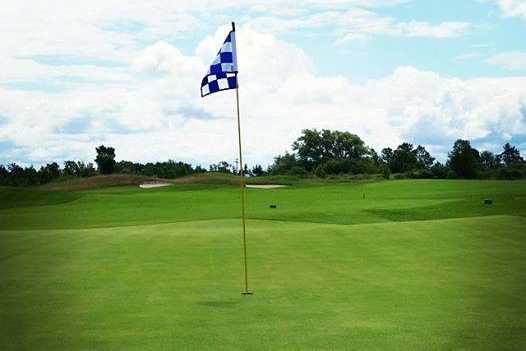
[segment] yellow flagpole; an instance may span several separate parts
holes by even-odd
[[[237,73],[236,74],[236,97],[237,117],[238,135],[239,157],[239,164],[240,168],[239,172],[240,178],[241,211],[242,233],[243,261],[244,283],[244,289],[242,293],[244,295],[250,295],[253,293],[248,290],[248,272],[247,255],[246,232],[246,224],[245,201],[245,182],[244,167],[242,155],[241,128],[240,118],[239,95],[239,85]],[[232,29],[235,33],[235,25],[232,21]]]

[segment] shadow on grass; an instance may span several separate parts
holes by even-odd
[[[58,205],[74,201],[80,198],[83,195],[73,192],[54,192],[44,191],[34,188],[23,188],[4,188],[0,189],[0,209],[23,207],[44,206]]]
[[[365,210],[365,211],[381,218],[396,222],[414,221],[423,220],[432,220],[452,218],[477,217],[481,216],[504,215],[526,216],[526,201],[521,199],[511,197],[507,198],[499,198],[496,202],[491,205],[485,205],[483,197],[478,197],[429,206],[398,209],[384,209],[378,208]]]

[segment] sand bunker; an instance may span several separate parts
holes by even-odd
[[[145,189],[155,188],[169,186],[173,184],[169,183],[162,183],[157,182],[153,183],[148,183],[140,184],[139,187]]]
[[[287,187],[287,185],[246,185],[247,188],[267,189],[271,189]]]

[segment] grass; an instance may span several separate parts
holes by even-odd
[[[165,188],[142,190],[135,187],[115,187],[86,191],[0,190],[0,349],[5,350],[208,350],[277,350],[523,350],[526,344],[526,182],[401,180],[380,182],[318,184],[298,182],[288,188],[270,190],[248,189],[248,232],[250,283],[256,295],[242,298],[239,229],[239,190],[234,186],[188,182]],[[494,206],[483,206],[484,198],[493,198]]]
[[[239,177],[231,174],[212,172],[205,173],[171,179],[125,174],[100,175],[91,177],[83,178],[72,177],[68,178],[59,178],[51,182],[38,187],[39,190],[52,191],[75,191],[90,190],[110,187],[135,186],[147,182],[158,182],[178,184],[223,185],[237,186],[239,183]],[[247,183],[252,184],[281,184],[290,185],[298,183],[300,181],[314,183],[321,181],[315,178],[307,179],[303,179],[291,176],[265,176],[261,177],[247,178]],[[346,179],[342,176],[334,180],[336,181]]]
[[[57,191],[71,191],[88,190],[113,186],[138,185],[145,182],[159,180],[158,178],[152,177],[140,176],[134,175],[116,174],[114,175],[101,175],[85,178],[79,178],[75,177],[67,178],[60,178],[52,182],[40,186],[40,190]]]

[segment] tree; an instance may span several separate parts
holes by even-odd
[[[142,175],[144,174],[144,171],[145,165],[144,165],[140,163],[133,163],[133,168],[132,166],[133,172],[133,174],[137,174]]]
[[[24,180],[24,184],[22,184],[28,186],[31,185],[35,185],[39,184],[39,176],[37,171],[31,164],[31,166],[24,169],[24,174],[23,176]]]
[[[15,186],[27,186],[36,185],[40,183],[40,179],[39,174],[36,169],[32,166],[23,168],[15,163],[10,163],[7,169],[9,171],[8,180],[8,185]]]
[[[141,169],[142,175],[150,176],[154,176],[155,174],[155,167],[153,163],[149,162],[145,164],[144,164]]]
[[[303,168],[305,174],[306,172],[304,167],[300,165],[299,161],[297,160],[296,155],[287,152],[283,155],[278,155],[274,160],[274,162],[269,171],[273,174],[292,174],[293,168],[296,172],[299,168]]]
[[[518,149],[508,143],[506,143],[503,147],[503,152],[499,155],[499,159],[503,162],[506,167],[509,167],[518,165],[522,164],[524,160],[523,160]]]
[[[59,178],[60,176],[60,166],[55,162],[50,163],[52,164],[47,164],[46,167],[47,170],[51,176],[52,179]]]
[[[133,174],[134,168],[134,162],[122,160],[117,163],[116,162],[116,167],[115,169],[117,173],[128,174]]]
[[[307,170],[312,171],[318,166],[325,163],[330,160],[339,159],[359,160],[369,155],[370,151],[365,145],[363,141],[356,135],[346,132],[326,130],[319,131],[315,129],[304,129],[302,134],[292,145],[293,150],[297,153],[297,157],[300,162]]]
[[[230,173],[232,173],[231,169],[232,171],[233,166],[228,163],[229,162],[223,161],[218,162],[220,163],[215,164],[211,164],[209,167],[210,172]]]
[[[414,151],[416,156],[417,162],[417,164],[419,168],[428,169],[432,166],[435,160],[425,148],[424,146],[418,145],[416,149]]]
[[[481,164],[483,169],[487,171],[490,170],[497,168],[498,164],[496,156],[491,152],[489,151],[483,151],[480,155]]]
[[[382,161],[388,165],[390,165],[392,160],[393,155],[393,151],[392,149],[388,147],[381,150],[381,157]]]
[[[173,163],[169,163],[172,168],[173,166],[173,172],[175,177],[181,177],[189,175],[193,173],[193,170],[191,165],[183,162],[178,162],[170,161]]]
[[[106,147],[102,145],[96,148],[97,155],[95,161],[97,163],[98,171],[102,174],[112,174],[114,171],[116,162],[115,161],[115,149],[112,147]]]
[[[15,186],[20,186],[27,185],[25,179],[24,169],[15,163],[10,163],[7,168],[9,172],[9,181],[10,185]]]
[[[264,171],[261,165],[255,165],[252,169],[251,171],[252,175],[256,177],[261,176],[263,176],[265,172]]]
[[[47,183],[55,179],[60,177],[60,169],[59,165],[55,162],[54,162],[50,164],[46,164],[46,166],[41,166],[41,167],[38,172],[39,180],[40,183],[43,184]]]
[[[391,171],[387,164],[383,164],[381,167],[383,177],[385,178],[383,179],[390,179],[391,175]]]
[[[454,171],[457,176],[464,178],[474,178],[481,167],[481,162],[479,153],[476,149],[472,148],[468,140],[464,140],[458,139],[454,144],[452,151],[449,154],[449,159],[447,163],[448,167]]]
[[[233,170],[234,166],[225,161],[220,161],[218,164],[217,171],[223,173],[232,173],[232,168]]]
[[[297,152],[298,157],[304,164],[308,169],[313,169],[322,162],[323,157],[323,153],[321,135],[317,130],[311,130],[307,129],[302,131],[303,135],[298,138],[293,144],[292,149]],[[283,157],[289,158],[287,153]],[[279,159],[281,156],[278,156]]]
[[[395,173],[409,172],[418,168],[418,161],[416,153],[413,149],[413,145],[409,143],[404,142],[394,151],[391,160],[390,167],[392,172]]]
[[[443,179],[447,177],[449,170],[447,166],[439,162],[435,162],[430,168],[430,171],[434,178],[436,178]]]
[[[64,164],[64,171],[63,169],[64,175],[69,176],[79,177],[80,175],[79,167],[78,166],[77,162],[73,161],[65,161]]]
[[[197,165],[194,170],[194,173],[206,173],[207,171],[207,170],[199,165]]]
[[[96,171],[93,165],[93,163],[89,162],[85,164],[84,162],[79,161],[77,164],[79,172],[79,176],[82,177],[90,177],[96,175]]]
[[[10,176],[9,172],[5,167],[4,165],[0,165],[0,185],[9,185],[10,183]]]
[[[382,161],[381,157],[378,154],[374,148],[370,148],[368,153],[370,158],[374,163],[374,164],[378,166],[381,165]]]
[[[347,159],[332,159],[323,164],[318,166],[315,173],[319,176],[321,175],[338,174],[350,173],[353,166],[353,162]]]

